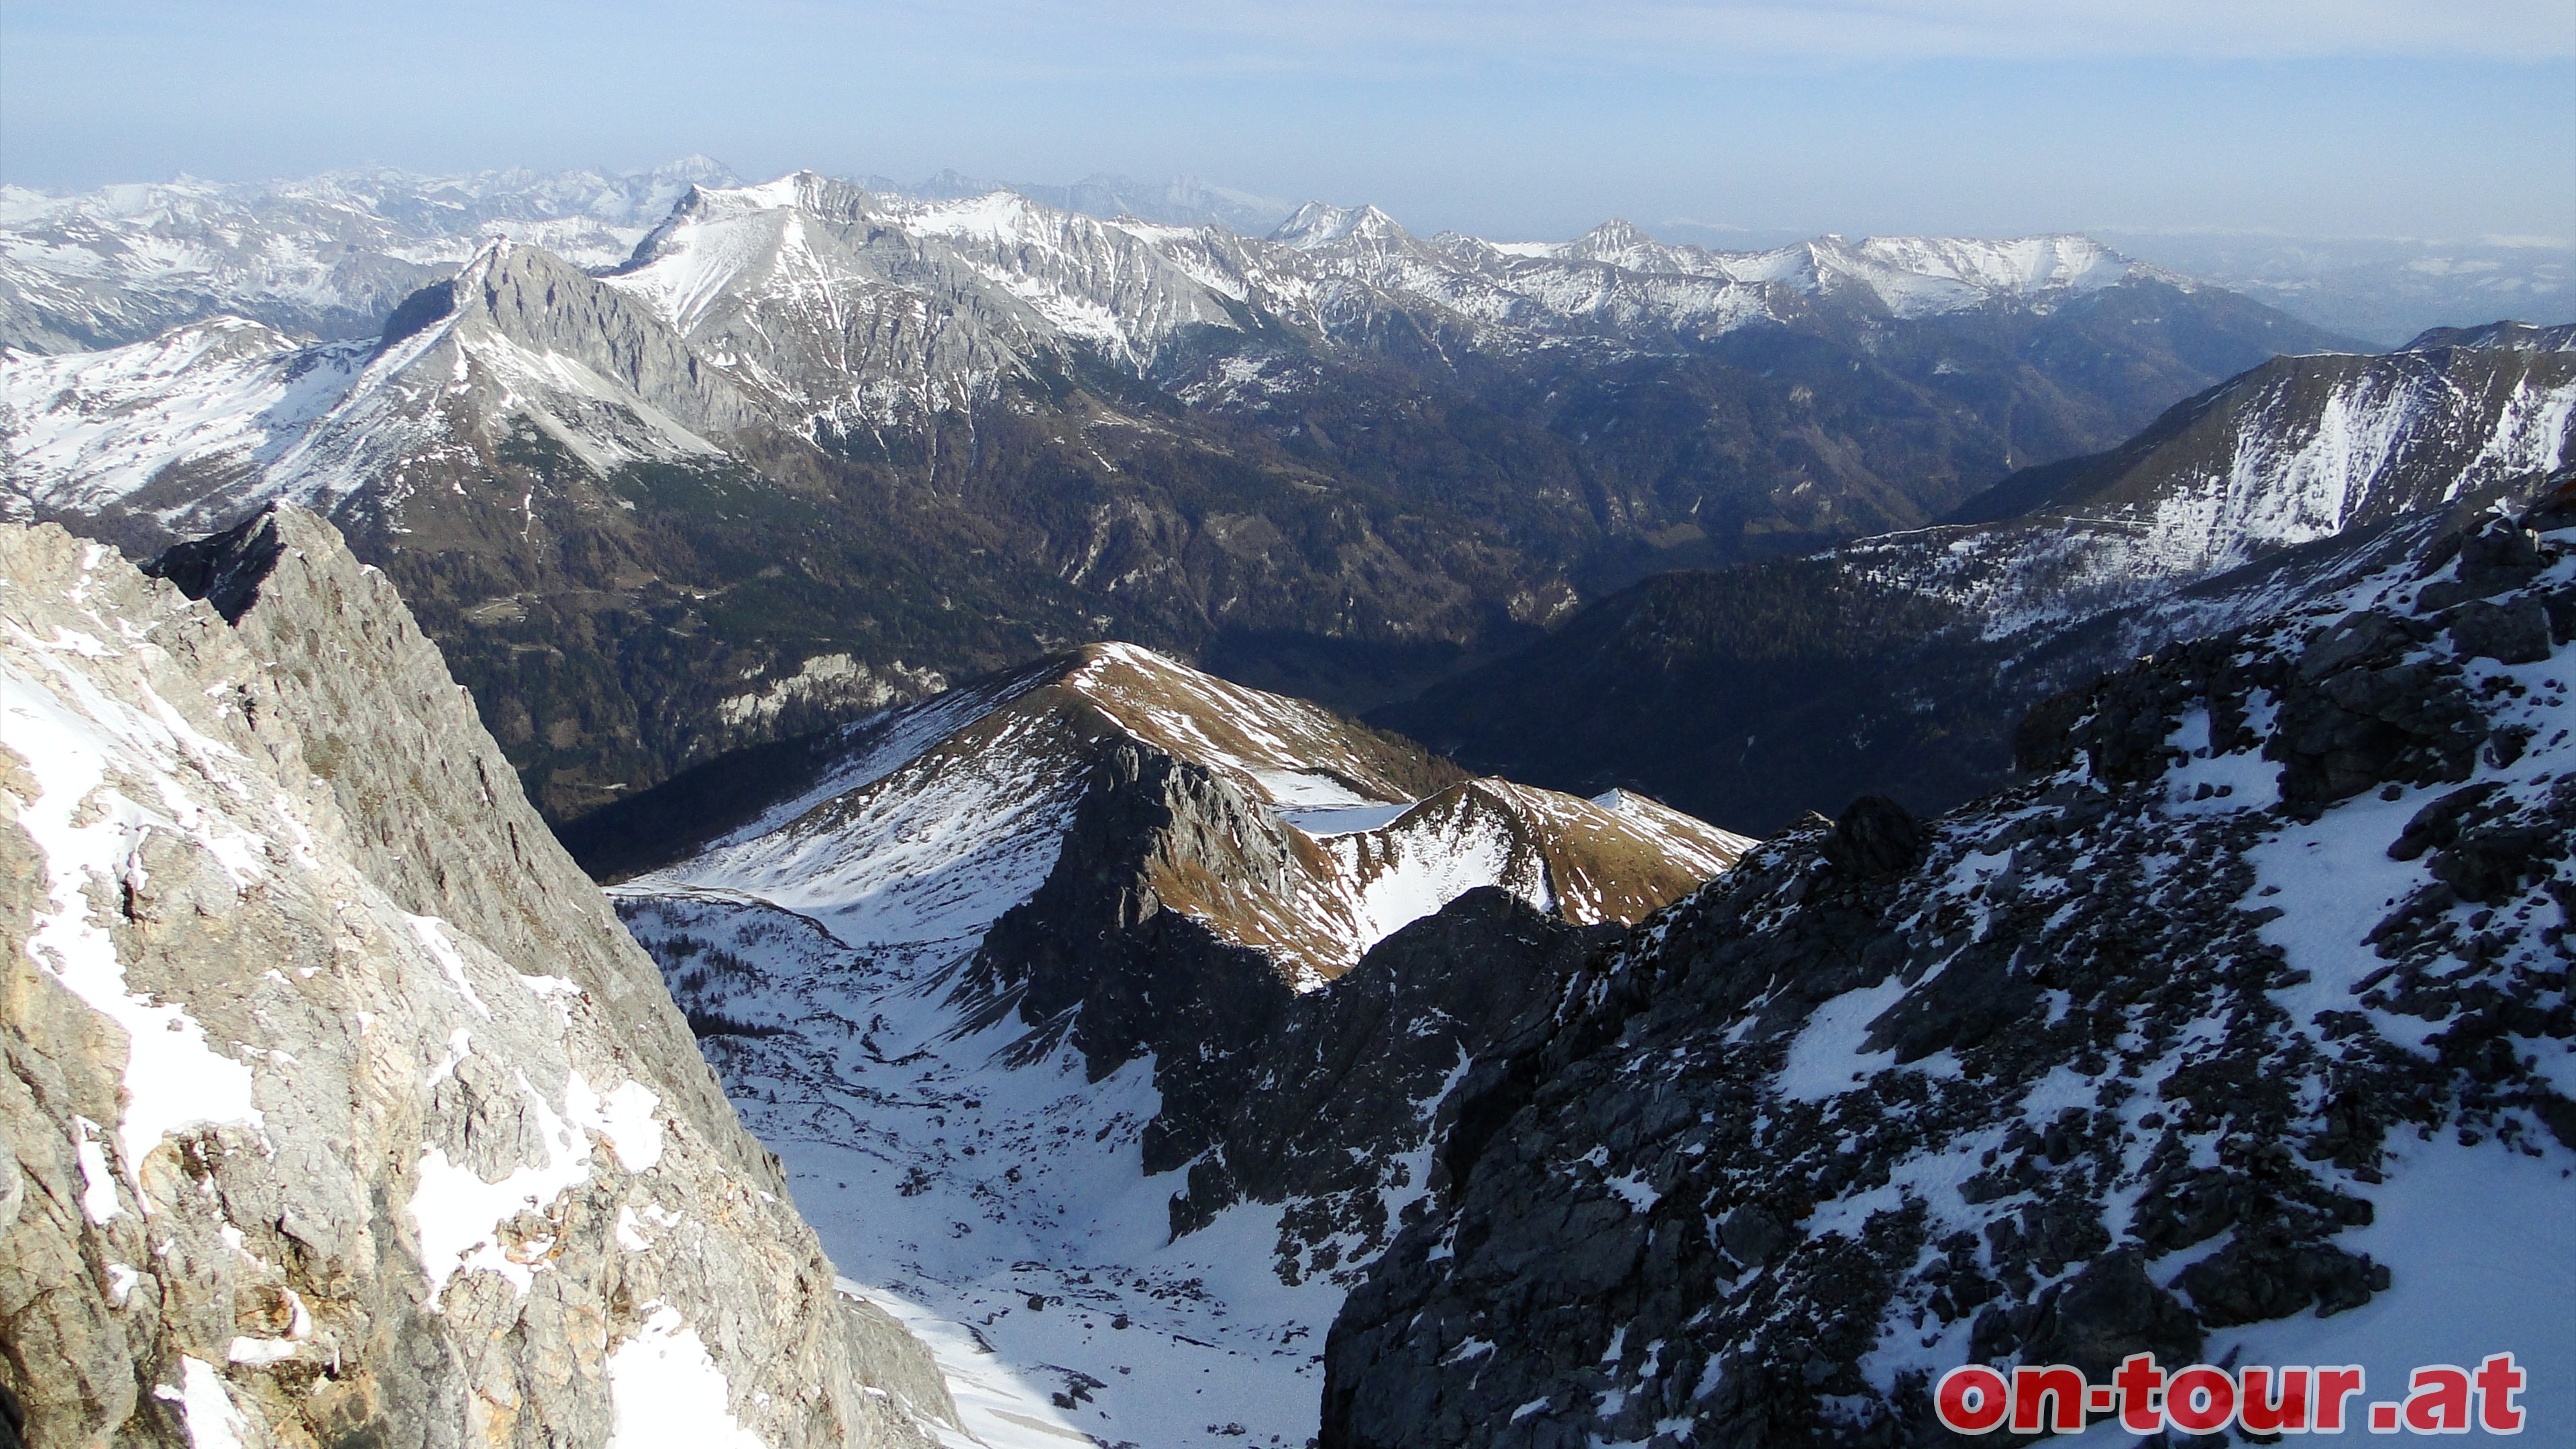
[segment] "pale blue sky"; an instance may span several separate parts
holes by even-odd
[[[1096,171],[1195,176],[1271,195],[1379,202],[1413,225],[1521,237],[1565,236],[1609,215],[1806,231],[2006,233],[2052,228],[2218,227],[2333,234],[2576,236],[2576,0],[1868,0],[1705,3],[1701,0],[1322,0],[1318,3],[1020,0],[713,0],[696,4],[352,0],[0,0],[0,180],[61,189],[180,173],[242,180],[374,161],[425,170],[594,165],[628,169],[701,150],[753,175],[795,168],[914,177],[945,167],[1010,179],[1058,182]]]

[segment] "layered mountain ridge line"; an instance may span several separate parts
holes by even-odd
[[[2576,664],[2575,334],[2510,324],[2429,334],[2392,357],[2292,356],[2191,385],[2136,444],[2017,474],[1950,523],[1836,541],[1864,514],[1917,524],[1954,509],[2009,426],[1935,453],[1868,452],[1880,430],[2075,396],[2105,416],[2154,389],[2083,391],[2233,304],[2054,238],[2001,257],[1838,241],[1748,280],[1615,225],[1560,250],[1416,238],[1373,209],[1308,208],[1281,231],[1296,307],[1224,309],[1230,256],[1175,227],[1099,230],[1012,197],[888,200],[796,177],[698,192],[609,279],[515,240],[474,251],[366,341],[282,355],[248,324],[207,324],[132,356],[50,358],[42,436],[94,462],[110,383],[213,446],[204,476],[145,469],[155,509],[292,476],[386,563],[381,573],[292,508],[162,554],[146,577],[56,529],[0,529],[2,749],[0,981],[0,1385],[36,1384],[48,1433],[195,1440],[491,1441],[1060,1445],[1934,1446],[1927,1386],[1957,1362],[2365,1363],[2381,1381],[2520,1322],[2531,1361],[2571,1357],[2566,1210],[2576,1146],[2576,804],[2566,668]],[[1456,715],[1617,769],[1567,794],[1469,773],[1429,747],[1106,635],[1193,642],[1259,679],[1326,674],[1323,640],[1469,641],[1476,610],[1553,633]],[[1752,843],[1608,782],[1835,805],[1849,768],[1976,797],[1933,819],[1874,795]],[[622,936],[510,779],[582,752],[595,805],[564,834],[613,890]],[[1586,610],[1631,545],[1669,562],[1685,530],[1777,542],[1787,558],[1666,576]],[[336,369],[363,380],[366,405],[298,415]],[[1622,492],[1636,436],[1684,460]],[[1225,618],[1296,637],[1256,655]],[[1770,448],[1760,489],[1712,483]],[[491,733],[439,658],[451,639]]]
[[[690,156],[643,174],[496,172],[469,177],[422,177],[382,167],[246,185],[190,179],[60,196],[0,185],[0,232],[12,243],[0,268],[0,345],[45,353],[115,346],[223,312],[249,316],[280,331],[344,340],[373,339],[401,299],[446,274],[493,237],[535,242],[585,267],[615,266],[694,183],[735,181],[731,171],[703,156]]]
[[[239,234],[261,231],[261,207],[278,209],[282,225],[328,232],[339,249],[415,270],[456,262],[497,241],[542,246],[595,273],[641,269],[680,223],[792,206],[844,224],[875,214],[911,219],[920,231],[1026,245],[1013,222],[1057,232],[1115,229],[1149,244],[1224,236],[1311,252],[1341,241],[1411,242],[1414,236],[1379,208],[1305,204],[1272,229],[1092,212],[1038,199],[1044,188],[864,185],[804,171],[747,187],[706,157],[690,157],[654,172],[625,177],[507,173],[444,181],[389,172],[345,173],[253,188],[192,181],[55,198],[13,187],[0,202],[0,228],[27,238],[10,263],[6,346],[41,352],[85,351],[67,334],[128,343],[160,330],[112,307],[84,327],[36,322],[71,299],[77,282],[102,280],[149,257],[150,271],[127,283],[173,326],[231,311],[222,302],[291,297],[299,304],[261,322],[305,332],[316,317],[360,315],[373,298],[377,321],[325,334],[342,339],[371,335],[402,294],[360,284],[350,265],[277,248],[285,262],[241,259]],[[1732,251],[1657,242],[1629,222],[1614,219],[1567,243],[1492,242],[1444,231],[1427,242],[1478,262],[1576,261],[1634,273],[1758,285],[1788,282],[1810,291],[1848,283],[1873,287],[1893,310],[1952,307],[2006,293],[2105,286],[2139,270],[2181,281],[2079,235],[2050,235],[1995,242],[1950,238],[1829,236],[1759,251]],[[1251,300],[1253,286],[1202,259],[1200,281],[1237,301]],[[201,316],[169,315],[190,279],[211,304]],[[401,195],[406,184],[444,188],[417,199]]]
[[[283,498],[327,511],[365,559],[387,569],[459,670],[547,816],[560,824],[731,748],[788,737],[1096,638],[1133,638],[1254,684],[1360,709],[1400,697],[1657,568],[1769,555],[1926,522],[2027,461],[2107,448],[2173,402],[2271,354],[2338,345],[2287,317],[2075,242],[1838,241],[1747,257],[1652,245],[1617,226],[1555,250],[1413,236],[1381,218],[1251,240],[1217,228],[1100,221],[1005,194],[940,201],[883,196],[804,173],[756,187],[690,186],[617,268],[582,268],[505,232],[392,312],[377,341],[260,352],[270,334],[220,321],[106,353],[0,359],[0,400],[11,409],[4,505],[146,552]]]
[[[2166,572],[2178,575],[2222,571],[2272,551],[2425,506],[2490,501],[2499,488],[2552,472],[2567,455],[2571,414],[2576,414],[2576,326],[2542,328],[2507,322],[2476,328],[2437,329],[2379,357],[2279,358],[2182,403],[2116,450],[2028,470],[1946,515],[1945,523],[1978,524],[2021,518],[2122,524],[2168,539]]]
[[[1056,843],[1091,799],[1156,779],[1161,816],[1118,847],[1138,854],[1127,920],[1175,909],[1229,944],[1258,952],[1295,986],[1308,991],[1346,970],[1380,939],[1474,887],[1492,885],[1577,924],[1636,921],[1724,869],[1752,842],[1630,793],[1589,800],[1473,777],[1415,745],[1302,702],[1230,684],[1133,645],[1103,644],[998,677],[849,729],[801,774],[771,775],[766,792],[726,802],[735,822],[684,861],[624,876],[621,895],[752,898],[811,917],[847,946],[928,948],[977,940],[1057,872]],[[650,795],[597,822],[599,834],[661,817]],[[671,786],[693,801],[706,795],[686,779]]]
[[[2244,622],[2318,568],[2335,568],[2379,533],[2458,525],[2488,508],[2528,503],[2576,462],[2576,329],[2498,325],[2433,332],[2388,355],[2280,357],[2179,404],[2121,448],[2024,471],[1929,528],[1854,540],[1813,556],[1662,575],[1591,607],[1522,652],[1469,671],[1371,717],[1481,768],[1580,793],[1625,783],[1658,792],[1683,807],[1766,831],[1870,789],[1931,811],[2003,785],[2011,766],[2009,723],[2048,695],[2166,644]]]
[[[803,171],[757,187],[691,186],[618,267],[564,267],[606,284],[609,294],[575,286],[542,245],[495,237],[387,315],[378,354],[465,309],[535,356],[521,366],[580,399],[625,400],[668,455],[718,451],[708,440],[764,423],[815,438],[820,429],[919,424],[945,407],[984,398],[1050,346],[1083,345],[1148,376],[1193,328],[1215,328],[1261,343],[1284,324],[1313,343],[1405,299],[1432,304],[1447,322],[1516,347],[1568,341],[1590,329],[1630,347],[1652,347],[1651,319],[1701,341],[1815,299],[1863,296],[1892,319],[2081,295],[2133,279],[2192,285],[2077,235],[2009,240],[1832,237],[1752,254],[1656,243],[1621,221],[1564,244],[1498,244],[1450,233],[1418,239],[1380,211],[1310,205],[1261,242],[1224,231],[1099,220],[1004,192],[945,202],[876,197],[855,185]],[[24,415],[68,396],[112,415],[135,402],[121,396],[208,366],[257,360],[276,379],[216,413],[253,412],[286,433],[314,422],[315,369],[361,388],[346,347],[304,348],[263,325],[218,313],[83,366],[31,369],[8,400]],[[40,442],[13,448],[20,492],[41,507],[96,509],[163,481],[160,474],[276,461],[268,429],[252,437],[156,436],[160,451],[102,466]],[[1161,378],[1199,403],[1255,385],[1281,349],[1259,347],[1215,372]],[[530,416],[597,471],[652,452],[591,447],[581,426],[537,407]],[[975,290],[988,325],[962,338],[937,325],[923,294]],[[187,515],[157,515],[173,536],[199,530],[253,500],[219,498]],[[1620,292],[1684,278],[1721,287],[1652,302]],[[652,310],[677,343],[622,315],[610,293],[629,294]],[[312,501],[311,463],[286,469],[274,496]],[[468,309],[458,298],[479,287],[483,305]]]
[[[0,186],[0,232],[10,236],[12,262],[0,262],[0,345],[55,351],[110,345],[223,310],[330,339],[372,335],[385,310],[406,291],[495,236],[541,244],[590,269],[618,266],[691,183],[730,188],[741,179],[712,159],[692,155],[642,173],[501,171],[429,177],[379,167],[245,185],[182,179],[60,195]],[[2486,243],[2126,233],[2108,239],[2185,274],[2266,299],[2322,327],[2392,345],[2446,315],[2491,314],[2549,306],[2566,292],[2564,251]],[[1098,219],[1186,227],[1221,224],[1246,237],[1271,236],[1300,206],[1182,177],[1160,182],[1099,174],[1069,185],[998,182],[947,171],[916,182],[871,175],[857,182],[873,194],[919,201],[961,201],[1004,191]],[[1603,250],[1626,246],[1636,229],[1613,221],[1585,240]],[[1675,221],[1666,226],[1718,238],[1733,229]],[[1502,243],[1506,248],[1543,251],[1566,243]],[[1336,215],[1361,214],[1369,208],[1312,208]],[[1718,241],[1720,254],[1751,254]]]

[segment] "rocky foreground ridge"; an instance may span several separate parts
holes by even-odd
[[[501,754],[383,576],[356,563],[328,524],[283,508],[163,560],[159,579],[53,527],[0,528],[0,994],[0,1386],[30,1445],[904,1445],[925,1443],[956,1415],[926,1351],[880,1310],[842,1296],[773,1159],[741,1128],[652,967],[529,808]]]
[[[2036,710],[2020,733],[2021,783],[1930,822],[1877,798],[1786,832],[1601,958],[1523,1017],[1519,1041],[1479,1059],[1444,1101],[1429,1202],[1344,1305],[1328,1349],[1323,1445],[1926,1445],[1956,1441],[1932,1421],[1926,1385],[1961,1362],[2075,1363],[2096,1376],[2139,1350],[2171,1363],[2365,1364],[2382,1398],[2415,1366],[2505,1349],[2560,1362],[2576,1342],[2564,1295],[2576,1272],[2563,1227],[2576,1194],[2576,1016],[2571,1010],[2576,731],[2576,492],[2562,489],[2530,512],[2447,533],[2438,516],[2413,520],[2284,585],[2261,620],[2142,660]],[[2535,1413],[2576,1413],[2562,1384],[2535,1386]]]

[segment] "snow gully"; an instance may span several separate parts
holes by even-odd
[[[2511,1351],[2487,1355],[2474,1371],[2447,1364],[2412,1368],[2404,1401],[2369,1401],[2358,1416],[2347,1412],[2348,1401],[2366,1392],[2366,1371],[2359,1366],[2226,1369],[2198,1363],[2167,1375],[2148,1352],[2128,1356],[2107,1384],[2091,1384],[2081,1369],[2067,1365],[2021,1365],[2007,1373],[1978,1363],[1955,1368],[1943,1375],[1934,1398],[1941,1425],[1961,1435],[1983,1434],[2008,1425],[2013,1432],[2081,1432],[2092,1414],[2117,1414],[2121,1429],[2144,1434],[2168,1429],[2201,1436],[2239,1427],[2250,1434],[2339,1433],[2356,1426],[2373,1433],[2466,1434],[2474,1427],[2495,1435],[2520,1435],[2527,1415],[2516,1401],[2528,1380]]]

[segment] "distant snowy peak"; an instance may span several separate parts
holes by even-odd
[[[731,168],[718,160],[700,153],[692,153],[655,168],[646,175],[654,191],[685,186],[720,186],[736,184],[740,178]]]
[[[991,394],[1004,379],[1033,372],[1041,355],[1080,347],[1140,372],[1180,333],[1192,327],[1240,328],[1230,309],[1253,290],[1236,239],[1223,232],[1104,222],[1004,191],[940,200],[880,196],[809,172],[750,187],[697,190],[640,247],[611,284],[647,300],[717,367],[728,368],[802,418],[876,424],[903,421]]]
[[[364,342],[300,346],[271,328],[239,318],[217,316],[120,349],[56,356],[0,350],[0,512],[17,522],[55,510],[94,514],[130,506],[183,512],[208,494],[226,494],[284,455],[312,422],[339,401],[365,362]]]
[[[1612,219],[1568,243],[1510,246],[1503,249],[1518,255],[1597,263],[1631,271],[1726,276],[1728,280],[1742,280],[1725,272],[1718,259],[1723,255],[1700,247],[1661,243],[1634,224],[1623,219]]]
[[[1823,266],[1834,265],[1866,278],[1894,308],[1905,297],[1940,298],[1938,290],[1909,291],[1900,279],[1910,279],[1918,289],[1954,288],[1979,298],[2024,297],[2051,291],[2089,291],[2121,282],[2138,270],[2136,264],[2095,240],[2077,235],[2052,235],[1996,241],[1914,237],[1871,237],[1852,245],[1830,237],[1809,244]]]
[[[1495,780],[1473,780],[1427,752],[1298,700],[1234,685],[1132,644],[1103,644],[903,710],[854,735],[845,761],[696,858],[629,882],[631,893],[752,899],[807,915],[854,948],[962,952],[1060,872],[1059,855],[1078,850],[1087,870],[1135,869],[1144,896],[1199,922],[1222,940],[1259,951],[1295,984],[1313,987],[1349,968],[1377,941],[1472,889],[1493,885],[1579,924],[1637,920],[1727,867],[1751,842],[1634,796],[1590,801]]]
[[[875,209],[869,192],[857,185],[807,170],[795,172],[764,183],[745,185],[693,185],[656,229],[657,236],[674,227],[784,209],[802,210],[836,222],[856,221]]]
[[[1692,245],[1660,243],[1632,223],[1615,219],[1570,242],[1548,246],[1504,248],[1513,254],[1601,264],[1633,272],[1685,275],[1755,285],[1782,284],[1803,293],[1867,292],[1899,316],[1919,316],[1997,302],[2097,290],[2140,275],[2175,283],[2181,279],[2143,267],[2088,236],[2054,235],[2002,240],[1913,237],[1873,237],[1854,242],[1832,235],[1765,251],[1725,252]]]
[[[356,484],[401,477],[409,463],[465,442],[487,452],[528,426],[602,476],[629,461],[709,456],[721,451],[714,441],[765,420],[764,401],[720,369],[706,367],[647,305],[539,248],[500,241],[480,249],[445,287],[421,294],[399,315],[348,394],[273,471],[271,482],[286,497],[334,496]]]
[[[0,500],[20,518],[56,510],[120,516],[176,534],[220,528],[268,501],[282,499],[328,507],[362,490],[397,511],[429,459],[448,470],[465,455],[488,456],[528,429],[603,476],[629,461],[713,456],[715,441],[767,419],[767,402],[718,369],[703,366],[648,307],[539,248],[494,240],[473,253],[452,278],[413,295],[379,341],[301,345],[258,323],[219,317],[118,349],[61,356],[0,353],[0,401],[12,420],[0,443]]]
[[[973,177],[948,169],[919,182],[905,183],[881,176],[866,178],[867,189],[883,197],[928,201],[968,199],[1004,190],[1049,207],[1107,221],[1134,221],[1173,227],[1219,226],[1244,236],[1265,234],[1295,209],[1292,203],[1187,177],[1151,181],[1111,174],[1095,174],[1069,184],[1011,183]]]
[[[147,338],[174,324],[229,311],[293,332],[347,340],[372,335],[397,303],[496,237],[544,246],[580,267],[606,267],[624,261],[642,236],[697,185],[732,181],[730,171],[705,157],[689,157],[647,173],[497,171],[440,178],[377,167],[262,183],[228,184],[186,178],[57,196],[16,187],[0,188],[0,344],[58,352],[106,347]]]
[[[2427,330],[2407,343],[2400,351],[2423,352],[2447,348],[2460,348],[2542,353],[2576,351],[2576,324],[2542,327],[2515,321],[2503,321],[2470,328],[2436,328]]]
[[[1340,241],[1387,242],[1410,239],[1410,234],[1391,216],[1373,205],[1341,207],[1319,202],[1307,202],[1271,233],[1268,240],[1301,251],[1311,251]]]

